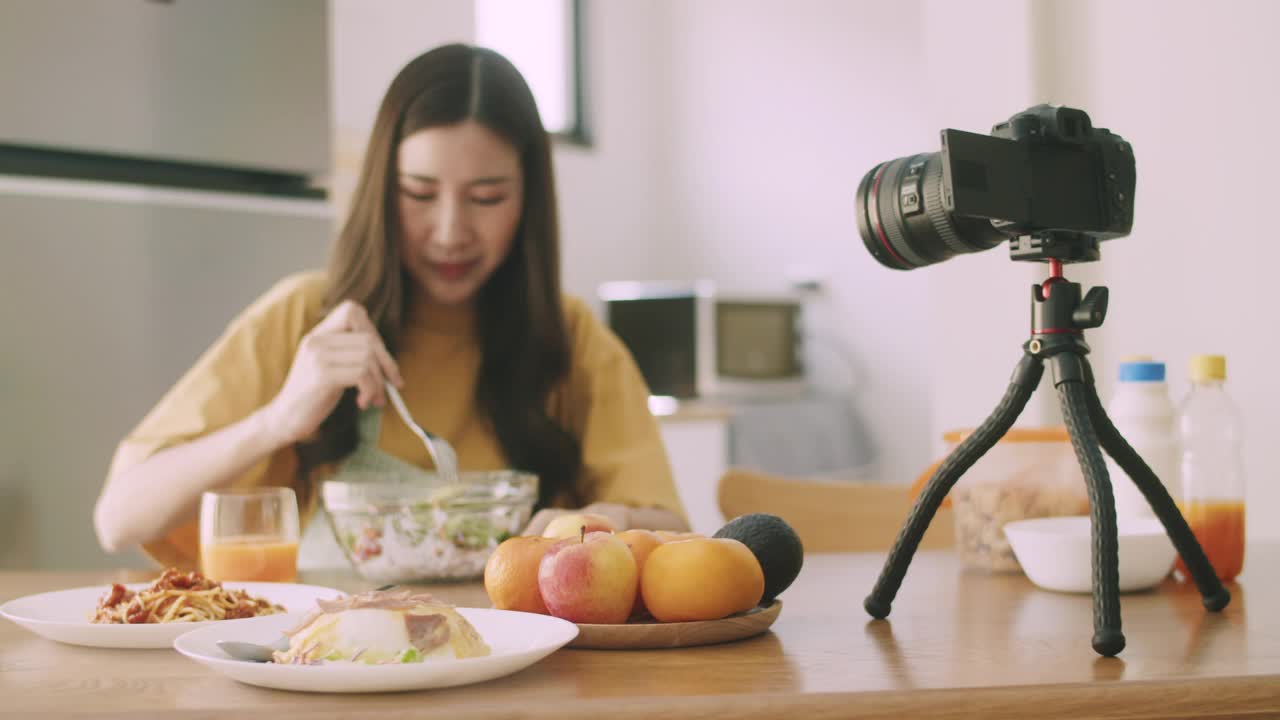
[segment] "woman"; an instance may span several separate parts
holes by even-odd
[[[198,554],[196,508],[202,491],[232,486],[292,485],[306,517],[314,510],[316,478],[337,471],[360,442],[424,467],[431,467],[426,450],[394,413],[385,413],[384,380],[397,384],[416,420],[455,446],[462,470],[518,468],[540,476],[539,509],[526,532],[539,532],[559,508],[580,508],[608,515],[621,527],[686,528],[656,423],[647,410],[647,390],[629,353],[580,301],[560,294],[557,215],[549,143],[529,88],[511,63],[492,51],[450,44],[412,60],[393,81],[379,109],[348,219],[333,248],[327,272],[288,277],[246,310],[118,448],[94,514],[96,533],[107,551],[139,545],[161,564],[194,568]],[[362,441],[360,431],[371,418],[380,430]]]

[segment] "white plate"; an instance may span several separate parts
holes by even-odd
[[[238,621],[234,626],[205,627],[182,635],[173,645],[178,652],[234,680],[263,687],[304,692],[351,693],[401,691],[448,687],[481,682],[511,674],[532,665],[574,639],[578,632],[577,626],[567,621],[544,615],[492,609],[457,608],[492,648],[489,656],[456,660],[431,660],[420,663],[370,666],[361,664],[335,663],[313,666],[258,663],[232,659],[215,646],[218,640],[235,640],[268,644],[278,639],[281,632],[296,625],[302,616],[296,614],[269,616]]]
[[[0,615],[46,638],[65,643],[97,647],[145,649],[169,648],[180,635],[200,627],[243,623],[255,619],[225,620],[190,623],[120,624],[95,624],[88,621],[100,599],[110,589],[109,584],[38,594],[11,600],[0,607]],[[222,586],[228,590],[243,589],[253,596],[264,598],[292,612],[304,612],[314,607],[317,599],[328,599],[345,596],[344,592],[331,588],[287,583],[225,582]],[[152,583],[126,584],[129,589],[136,590],[150,587]]]

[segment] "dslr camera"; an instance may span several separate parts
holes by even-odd
[[[1012,259],[1079,262],[1099,259],[1099,241],[1129,234],[1132,226],[1136,173],[1132,147],[1121,136],[1093,126],[1084,110],[1038,104],[993,127],[990,136],[947,128],[941,132],[941,151],[900,158],[879,164],[861,178],[856,203],[858,229],[870,254],[888,268],[907,270],[937,263],[959,254],[989,249],[1009,238]]]

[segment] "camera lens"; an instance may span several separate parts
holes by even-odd
[[[892,269],[909,270],[944,261],[958,254],[976,252],[994,247],[1006,238],[984,219],[953,216],[944,206],[942,162],[940,153],[927,153],[891,160],[875,167],[862,178],[857,191],[856,206],[858,229],[867,249],[878,262]]]

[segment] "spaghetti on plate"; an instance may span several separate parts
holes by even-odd
[[[170,567],[149,587],[135,591],[115,583],[101,599],[91,618],[92,623],[119,624],[194,622],[247,618],[284,612],[284,608],[261,598],[253,597],[243,590],[231,590],[195,571],[184,573]]]

